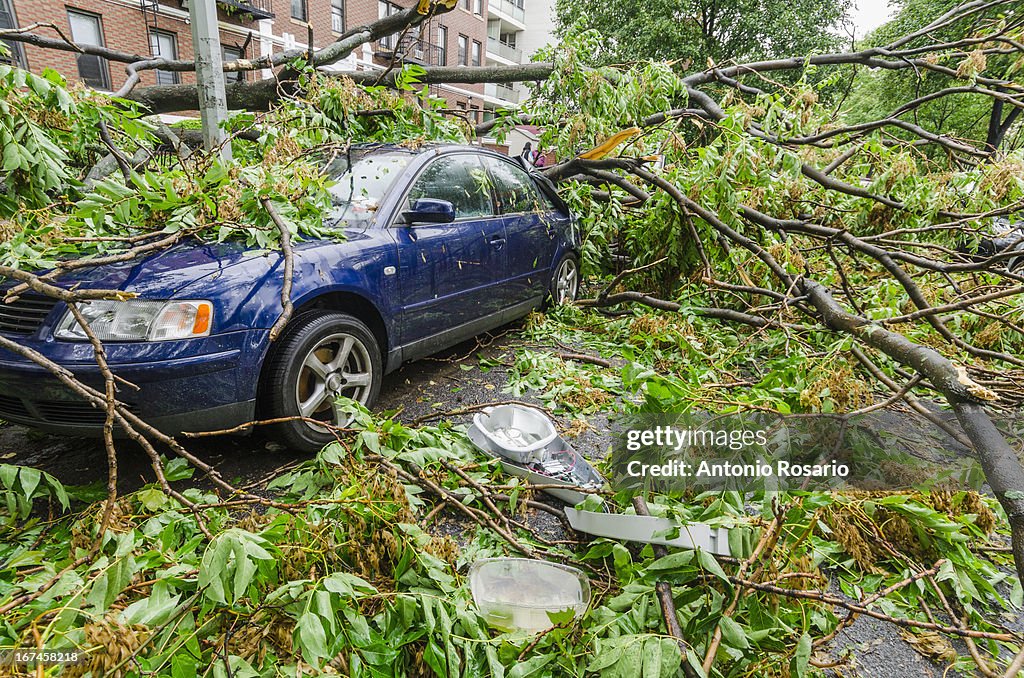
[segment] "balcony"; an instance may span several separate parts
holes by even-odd
[[[499,83],[485,83],[484,95],[500,99],[509,104],[517,104],[520,99],[520,94],[518,90],[505,84]]]
[[[398,36],[389,36],[379,40],[374,51],[375,56],[389,60],[393,60],[421,65],[440,65],[444,63],[444,49],[411,35],[405,35],[399,41]]]
[[[488,36],[487,49],[491,54],[496,54],[502,58],[517,63],[521,63],[522,57],[522,51],[497,39]]]
[[[525,25],[525,14],[522,0],[492,0],[489,5],[490,8],[497,11],[522,25]]]
[[[228,14],[235,15],[248,15],[253,20],[271,19],[275,17],[272,8],[272,0],[216,0],[217,5],[223,8]],[[188,10],[188,0],[181,0],[181,7]]]

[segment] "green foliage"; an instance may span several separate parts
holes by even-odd
[[[9,521],[25,520],[31,513],[36,499],[47,498],[57,501],[61,509],[65,510],[69,509],[69,498],[62,485],[51,474],[29,467],[22,467],[5,464],[0,464],[0,494],[4,500]]]
[[[826,189],[802,174],[802,163],[824,168],[848,147],[783,146],[748,134],[751,127],[784,140],[814,135],[847,122],[819,100],[821,91],[836,85],[835,73],[819,83],[819,74],[809,67],[794,83],[754,97],[724,96],[722,120],[710,123],[686,116],[677,123],[648,127],[612,150],[611,157],[646,158],[657,173],[728,226],[767,250],[791,275],[807,274],[833,289],[855,288],[861,313],[879,321],[914,310],[906,291],[880,264],[841,247],[821,247],[818,238],[764,228],[741,212],[741,205],[778,218],[797,218],[927,256],[975,247],[990,225],[984,220],[952,228],[947,213],[985,213],[1015,203],[1024,197],[1024,154],[1018,150],[974,166],[951,164],[948,157],[923,155],[919,147],[891,142],[890,130],[864,132],[854,140],[840,135],[837,140],[858,145],[855,153],[830,174],[835,180],[901,201],[905,208],[896,209],[840,191]],[[766,287],[785,294],[767,267],[749,250],[727,242],[710,224],[683,209],[663,191],[649,190],[651,197],[640,207],[633,196],[614,185],[566,181],[561,194],[580,217],[584,270],[601,278],[623,269],[662,262],[628,278],[628,287],[681,303],[688,320],[687,307],[722,307],[743,310],[767,301],[743,295],[727,295],[706,286],[705,275],[730,285]],[[541,143],[566,158],[595,147],[623,128],[638,125],[650,114],[686,105],[680,80],[662,64],[640,63],[628,68],[582,69],[581,59],[599,48],[599,37],[590,31],[560,51],[555,74],[539,88],[531,106],[532,120],[545,130]],[[947,321],[953,331],[985,348],[1014,352],[1024,348],[1024,338],[989,317],[954,312]],[[898,328],[914,341],[942,349],[956,359],[970,365],[974,359],[940,337],[927,323],[915,322]],[[950,303],[959,295],[943,276],[924,271],[916,280],[932,304]],[[801,349],[789,358],[800,371],[800,352],[826,350],[823,335],[800,333],[795,337]],[[760,346],[792,346],[793,335],[768,334],[739,352],[756,355]],[[1024,308],[1016,297],[987,312],[1019,320]],[[961,292],[998,281],[956,275]],[[695,343],[723,332],[717,321]],[[795,323],[801,316],[781,308],[779,319]],[[608,265],[614,253],[622,262]],[[641,182],[623,172],[623,179]]]
[[[447,425],[414,429],[351,406],[363,430],[343,445],[335,444],[270,485],[274,498],[293,506],[253,511],[214,505],[202,512],[215,536],[207,543],[192,514],[153,485],[116,501],[107,533],[96,534],[102,502],[49,522],[27,521],[18,507],[0,536],[0,605],[54,576],[98,537],[101,548],[94,558],[63,573],[47,594],[9,612],[0,626],[0,648],[43,642],[50,649],[82,649],[91,675],[179,675],[183,672],[265,676],[294,675],[299,671],[381,676],[590,676],[678,676],[682,659],[677,644],[663,635],[655,583],[672,582],[683,631],[695,651],[687,660],[698,666],[715,627],[721,629],[723,641],[713,675],[807,673],[811,640],[832,631],[840,620],[830,607],[813,601],[754,594],[743,597],[733,615],[722,615],[734,588],[727,577],[737,568],[702,552],[678,551],[657,559],[649,546],[634,550],[600,538],[574,552],[555,546],[548,557],[566,556],[588,566],[597,598],[583,619],[559,618],[559,627],[537,638],[492,631],[474,609],[462,571],[474,559],[510,554],[508,545],[486,529],[467,526],[460,543],[424,531],[416,522],[432,509],[433,498],[414,485],[404,485],[373,456],[378,454],[404,468],[411,462],[473,506],[485,508],[476,491],[439,465],[442,459],[462,465],[474,481],[485,486],[506,482],[494,464],[476,456],[461,430]],[[947,597],[964,606],[972,628],[990,629],[989,615],[1015,606],[1003,594],[1006,577],[999,554],[978,555],[971,547],[986,540],[995,503],[964,495],[900,495],[851,497],[796,493],[768,496],[706,493],[682,501],[656,496],[650,504],[652,514],[731,527],[755,526],[772,515],[772,505],[787,506],[780,543],[771,556],[773,573],[814,579],[829,573],[848,596],[870,595],[902,580],[911,561],[901,550],[867,561],[855,547],[873,528],[865,518],[872,515],[879,525],[899,524],[927,539],[928,555],[947,559],[937,578]],[[885,613],[926,620],[919,604],[940,605],[932,588],[910,586],[878,603]],[[208,502],[213,497],[193,488],[183,492],[191,501]],[[550,548],[521,530],[518,537],[541,550]],[[31,477],[11,484],[22,494]],[[613,501],[621,511],[630,505],[626,497]],[[51,620],[44,628],[34,624],[42,615]],[[60,485],[48,478],[43,483],[56,492]],[[5,466],[6,476],[25,471]],[[881,533],[894,541],[898,529]]]
[[[720,64],[730,60],[747,61],[779,56],[780,45],[787,56],[835,50],[840,42],[836,29],[847,14],[851,4],[843,0],[810,0],[757,2],[748,0],[688,0],[682,3],[659,0],[639,8],[622,0],[557,0],[556,11],[559,25],[563,33],[591,29],[599,36],[598,49],[589,55],[590,63],[618,63],[649,59],[676,63],[677,68],[703,69],[709,61]]]
[[[4,150],[0,167],[0,264],[29,268],[46,268],[63,258],[115,253],[124,249],[125,238],[174,234],[213,241],[238,240],[259,248],[276,248],[279,234],[260,200],[269,198],[295,238],[337,237],[323,218],[330,206],[329,181],[321,172],[321,159],[350,144],[363,142],[417,144],[433,141],[465,141],[465,128],[439,112],[443,102],[414,92],[421,70],[411,66],[400,74],[398,91],[380,87],[362,87],[310,71],[302,75],[305,96],[289,98],[267,114],[238,114],[226,123],[233,132],[259,131],[255,141],[233,140],[235,160],[225,165],[216,157],[196,152],[187,162],[175,159],[163,167],[144,162],[126,178],[109,162],[111,172],[99,179],[88,174],[109,151],[97,135],[100,124],[106,124],[116,145],[126,157],[154,152],[157,142],[151,125],[129,102],[115,101],[99,93],[68,89],[54,72],[41,77],[10,66],[0,66],[0,141]]]
[[[908,72],[862,69],[858,74],[844,109],[848,121],[853,124],[885,118],[903,103],[921,97],[925,97],[948,87],[963,87],[975,84],[977,76],[1013,80],[1024,63],[1018,54],[981,55],[981,50],[990,45],[980,44],[970,51],[940,55],[925,53],[924,58],[939,66],[956,71],[958,78],[953,81],[945,75],[926,69]],[[994,100],[980,93],[955,93],[921,104],[911,116],[903,116],[935,133],[963,139],[985,142]],[[1018,41],[1022,35],[1019,25],[1021,8],[1013,3],[997,5],[950,23],[902,46],[902,49],[918,48],[954,40],[997,27],[1010,27],[1003,38]],[[902,36],[919,30],[961,3],[954,0],[903,0],[894,18],[870,34],[865,42],[864,47],[884,46]],[[1019,148],[1023,142],[1018,133],[1010,133],[1002,147],[1008,149]],[[894,134],[899,138],[910,139],[907,133],[895,130]],[[1011,106],[1002,111],[1002,119],[1009,114]],[[934,153],[938,149],[926,149]]]

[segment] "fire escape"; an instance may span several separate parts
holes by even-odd
[[[236,15],[254,21],[275,18],[272,9],[272,0],[217,0],[217,4],[229,15]],[[160,0],[139,0],[142,13],[149,35],[158,28],[158,20],[160,4]],[[182,9],[188,9],[188,0],[180,0]],[[155,51],[151,42],[151,56]]]
[[[434,34],[438,32],[433,21],[419,25],[418,30],[411,30],[399,35],[388,36],[379,40],[374,51],[374,56],[381,59],[396,67],[400,67],[406,64],[416,64],[422,66],[435,66],[444,65],[445,49],[436,44],[437,38]],[[429,93],[434,96],[439,96],[439,85],[429,85]]]
[[[150,47],[150,56],[157,56],[157,44],[154,38],[155,32],[158,28],[159,10],[159,0],[140,0],[140,7],[146,27],[146,34]]]

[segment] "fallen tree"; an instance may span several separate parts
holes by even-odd
[[[27,86],[31,99],[2,110],[4,196],[0,197],[0,275],[18,282],[6,292],[8,300],[30,289],[73,305],[90,298],[123,296],[123,291],[62,288],[61,274],[76,267],[131,260],[193,237],[232,237],[281,248],[287,261],[291,237],[315,236],[325,203],[322,181],[305,159],[311,149],[355,140],[420,141],[427,122],[444,140],[503,133],[522,119],[545,129],[543,142],[562,161],[545,171],[582,215],[585,259],[592,271],[611,275],[606,263],[610,244],[629,262],[587,306],[603,308],[633,304],[751,327],[755,337],[773,333],[809,356],[822,356],[911,405],[931,397],[945,398],[960,424],[950,432],[971,444],[1009,523],[1018,577],[1024,580],[1024,475],[1016,451],[992,422],[993,408],[1013,409],[1022,401],[1021,273],[1014,265],[1019,237],[991,250],[990,222],[1024,206],[1020,149],[1004,152],[930,131],[913,119],[924,98],[892,103],[889,115],[871,122],[845,125],[839,106],[824,106],[806,81],[785,87],[771,78],[775,72],[830,68],[837,82],[864,68],[942,76],[951,83],[928,98],[967,94],[1024,109],[1024,88],[1012,62],[992,74],[986,62],[1024,58],[1018,2],[970,2],[936,19],[931,26],[883,47],[720,66],[682,75],[663,64],[594,69],[585,62],[591,36],[579,35],[546,61],[514,67],[401,69],[324,75],[314,69],[337,61],[365,42],[403,30],[447,8],[416,7],[352,31],[322,50],[225,63],[225,71],[280,67],[279,78],[230,86],[229,105],[249,112],[231,123],[238,165],[219,168],[215,159],[187,147],[187,133],[146,122],[147,114],[194,109],[197,97],[192,86],[139,87],[131,77],[117,100],[87,94],[71,97],[55,82],[5,69],[4,97]],[[98,551],[117,502],[115,425],[147,449],[163,492],[192,514],[197,530],[212,541],[200,503],[170,488],[158,450],[166,447],[208,475],[228,502],[256,503],[286,513],[293,507],[233,488],[179,442],[150,427],[119,402],[117,376],[106,368],[103,345],[91,337],[104,378],[103,390],[81,385],[71,374],[4,337],[0,346],[34,360],[107,414],[106,444],[112,481],[95,542],[39,590],[39,595]],[[523,111],[508,112],[474,130],[445,116],[416,90],[425,83],[535,82],[535,96]],[[94,53],[125,64],[130,76],[148,69],[191,70],[192,63],[147,58],[40,36],[35,29],[5,31],[2,37],[57,49]],[[162,175],[142,171],[159,142],[175,147],[177,168]],[[509,524],[468,511],[523,552]],[[731,581],[736,586],[779,594],[757,566],[753,580]],[[961,26],[960,38],[933,43],[933,30]],[[718,641],[701,646],[705,671],[715,665]],[[952,609],[949,625],[930,623],[944,633],[966,635]],[[4,611],[37,598],[26,592],[4,604]],[[979,638],[1013,643],[1020,638],[981,631]],[[430,491],[449,504],[453,497],[431,480]],[[407,483],[428,482],[407,470],[394,471]],[[766,407],[782,404],[754,394],[750,404]],[[90,259],[67,258],[67,241]],[[988,659],[979,659],[979,670],[993,675]],[[288,299],[282,299],[282,324],[288,320]]]

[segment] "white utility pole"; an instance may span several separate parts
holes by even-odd
[[[222,56],[217,9],[215,0],[190,0],[189,4],[200,113],[205,148],[210,151],[219,146],[222,159],[226,161],[231,159],[231,148],[229,143],[225,143],[226,134],[221,125],[227,117],[227,111],[224,76],[222,69]]]

